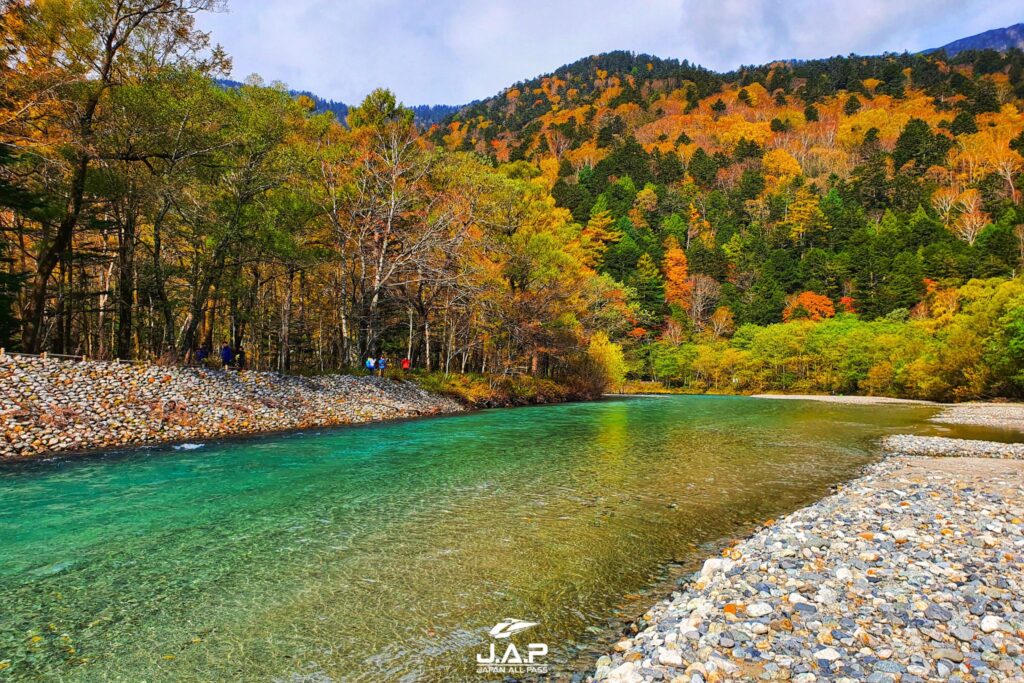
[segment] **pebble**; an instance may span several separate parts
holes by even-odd
[[[931,652],[931,657],[938,660],[945,659],[957,663],[962,662],[964,658],[963,654],[959,650],[951,649],[938,649]]]
[[[747,614],[752,617],[757,618],[770,614],[774,609],[766,603],[760,602],[758,603],[754,603],[748,606],[746,610]]]
[[[838,651],[833,648],[825,648],[814,653],[814,658],[818,660],[833,661],[840,659],[842,656]]]
[[[973,629],[961,626],[961,627],[952,628],[951,633],[953,637],[962,642],[968,642],[975,637],[975,633]]]
[[[991,633],[997,631],[1002,624],[1002,620],[998,617],[993,615],[986,615],[981,621],[980,627],[983,633]]]

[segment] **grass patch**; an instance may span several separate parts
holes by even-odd
[[[493,407],[554,403],[595,398],[575,388],[548,378],[538,378],[527,375],[501,376],[474,374],[447,374],[436,372],[432,373],[412,373],[406,376],[425,390],[451,397],[473,407]]]

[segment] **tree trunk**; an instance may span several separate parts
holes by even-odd
[[[36,273],[30,300],[30,309],[25,313],[28,323],[25,344],[26,350],[31,353],[38,353],[41,347],[49,280],[60,260],[70,247],[73,235],[83,206],[86,177],[90,159],[87,154],[82,154],[75,166],[70,186],[70,196],[69,209],[59,224],[53,241],[44,244],[37,260]],[[88,124],[91,130],[91,120],[96,104],[91,102],[87,110]]]
[[[166,197],[153,225],[153,243],[152,258],[154,274],[154,291],[158,306],[162,314],[164,328],[159,348],[155,349],[158,356],[162,356],[164,352],[169,352],[172,356],[171,360],[176,361],[178,356],[174,338],[174,313],[166,293],[165,280],[162,259],[162,226],[165,218],[171,207],[170,201]]]
[[[222,250],[219,246],[210,269],[201,276],[201,280],[193,292],[189,313],[182,331],[179,345],[179,357],[184,357],[195,347],[196,333],[202,320],[211,289],[214,284],[215,280],[222,270],[224,265],[224,256]]]
[[[414,331],[414,321],[413,310],[410,306],[408,310],[408,330],[407,349],[406,358],[412,359],[412,354]]]
[[[431,357],[430,334],[430,323],[428,318],[424,318],[424,337],[425,351],[424,364],[427,372],[431,372]]]
[[[290,368],[290,331],[294,270],[288,269],[285,285],[286,289],[285,298],[282,310],[281,319],[281,325],[279,339],[279,357],[278,368],[281,373],[287,372]]]
[[[117,303],[118,313],[116,353],[117,358],[126,359],[131,358],[131,347],[133,327],[134,282],[136,230],[134,210],[129,208],[120,226],[117,259],[118,264]]]

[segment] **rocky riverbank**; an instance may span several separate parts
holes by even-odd
[[[1024,431],[1024,404],[1018,403],[978,403],[974,402],[948,405],[936,416],[932,420],[939,423],[992,427]]]
[[[456,412],[465,408],[454,400],[426,392],[410,382],[382,378],[329,375],[313,377],[284,376],[275,373],[96,362],[78,362],[0,354],[0,458],[20,458],[63,452],[82,451],[158,443],[196,441],[228,436],[359,423],[398,418]]]
[[[891,454],[915,456],[946,457],[999,458],[1024,460],[1024,443],[1009,443],[927,436],[905,435],[892,435],[882,439],[882,447],[884,451]]]
[[[828,498],[785,517],[713,559],[683,589],[655,606],[639,622],[639,632],[615,645],[614,652],[599,659],[592,680],[614,683],[786,680],[801,681],[855,681],[916,683],[922,681],[1024,681],[1024,462],[998,459],[896,457],[871,467],[866,475]]]

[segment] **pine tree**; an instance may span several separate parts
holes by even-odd
[[[851,116],[861,109],[862,105],[859,99],[856,95],[851,95],[846,102],[844,106],[844,112],[847,116]]]
[[[600,263],[606,251],[609,244],[619,241],[622,237],[622,233],[616,229],[614,220],[608,207],[606,195],[600,195],[591,210],[590,219],[583,230],[584,248],[587,254],[588,265],[593,267]]]
[[[637,262],[633,283],[637,293],[637,298],[642,308],[652,314],[659,315],[664,308],[665,292],[665,282],[654,260],[649,253],[644,253]]]

